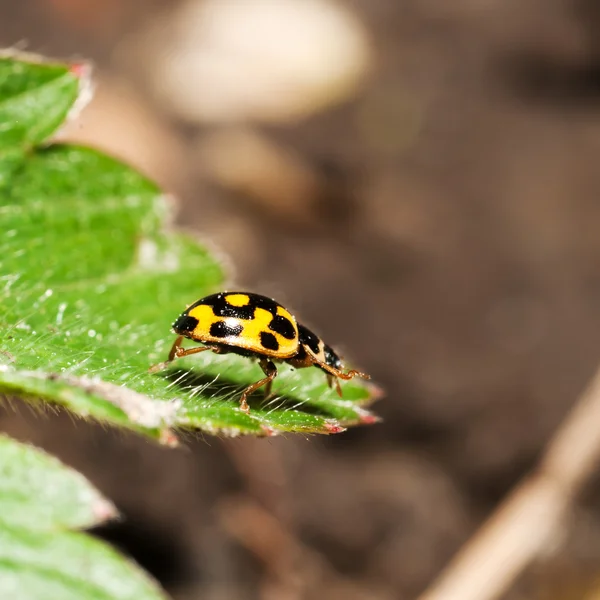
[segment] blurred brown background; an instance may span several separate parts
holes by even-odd
[[[51,450],[89,476],[121,508],[127,519],[100,532],[149,569],[177,600],[296,599],[411,599],[421,592],[532,464],[595,370],[600,352],[600,9],[597,0],[232,0],[0,0],[0,43],[63,58],[89,58],[97,63],[95,100],[63,135],[106,149],[136,165],[181,199],[177,222],[195,230],[229,256],[237,285],[279,298],[375,378],[388,394],[375,408],[385,421],[329,438],[254,440],[191,439],[186,450],[173,451],[59,416],[41,419],[24,411],[2,413],[2,428]],[[588,598],[600,573],[600,486],[592,480],[560,539],[513,587],[506,599]]]

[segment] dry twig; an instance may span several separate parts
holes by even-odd
[[[538,556],[557,533],[569,512],[576,495],[595,470],[600,457],[600,370],[551,441],[537,469],[515,488],[497,510],[459,553],[435,583],[418,600],[492,600],[504,593],[527,565]]]

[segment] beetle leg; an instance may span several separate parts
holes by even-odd
[[[328,384],[330,388],[334,388],[339,396],[342,397],[342,393],[341,386],[340,386],[338,378],[331,374],[327,373],[327,376]]]
[[[149,368],[149,373],[155,373],[165,368],[177,358],[179,358],[208,350],[216,350],[210,346],[197,347],[189,349],[185,349],[180,346],[185,336],[178,336],[175,341],[169,353],[168,359],[166,361],[154,365]]]
[[[169,353],[168,360],[165,362],[172,362],[178,354],[178,353],[181,349],[181,344],[184,338],[185,337],[180,335],[175,340]]]
[[[327,372],[330,377],[335,377],[336,389],[339,395],[342,396],[338,379],[350,380],[357,376],[368,380],[371,376],[356,370],[349,370],[345,372],[335,368],[320,360],[308,346],[304,344],[304,348],[307,354],[311,359],[313,364],[320,367]]]
[[[178,348],[176,352],[175,358],[180,358],[201,352],[209,350],[213,350],[213,348],[209,346],[205,346],[201,347],[196,347],[188,349]]]
[[[258,361],[266,377],[248,386],[243,392],[240,399],[240,407],[242,411],[248,413],[250,409],[247,402],[247,397],[256,390],[266,385],[267,392],[270,393],[270,391],[273,379],[277,376],[277,368],[273,362],[267,359],[263,358]]]
[[[270,397],[271,393],[272,383],[272,379],[265,384],[264,396],[265,394],[265,399],[267,399]]]

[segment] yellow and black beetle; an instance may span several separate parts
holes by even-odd
[[[342,396],[338,379],[349,380],[356,376],[369,379],[368,375],[355,370],[344,371],[342,360],[334,351],[307,328],[299,324],[291,313],[274,300],[257,294],[244,292],[222,292],[202,298],[191,305],[177,318],[172,327],[177,336],[166,361],[151,367],[150,372],[159,371],[175,359],[208,350],[219,354],[232,353],[257,358],[266,377],[247,387],[240,398],[241,410],[249,412],[247,397],[262,386],[266,386],[265,394],[270,395],[272,382],[278,371],[273,361],[283,361],[297,368],[316,366],[327,374],[328,382]],[[187,349],[180,347],[185,337],[203,344],[202,347]]]

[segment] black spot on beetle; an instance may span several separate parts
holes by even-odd
[[[231,305],[225,302],[221,303],[219,302],[212,307],[213,311],[216,316],[225,318],[230,317],[236,318],[242,320],[250,320],[254,319],[255,308],[251,305],[247,305],[240,307]]]
[[[261,308],[269,312],[275,317],[277,314],[277,309],[280,305],[272,299],[256,294],[252,294],[244,292],[233,292],[213,294],[199,300],[187,309],[189,310],[199,305],[206,305],[212,307],[213,311],[216,316],[225,318],[232,317],[244,320],[251,320],[255,318],[255,308]],[[225,297],[236,294],[242,294],[249,297],[249,304],[239,307],[228,303]]]
[[[305,345],[299,344],[296,354],[291,359],[296,360],[300,362],[305,361],[307,357],[307,353],[304,346]]]
[[[198,324],[198,319],[190,316],[184,313],[185,314],[180,315],[176,321],[172,325],[173,329],[179,334],[183,334],[194,330]]]
[[[268,327],[273,331],[279,334],[283,337],[291,340],[295,338],[296,332],[292,323],[289,319],[285,317],[280,315],[276,315],[271,321]]]
[[[277,310],[280,305],[272,299],[257,294],[253,294],[249,296],[251,305],[257,308],[261,308],[269,312],[275,316],[277,314]]]
[[[213,323],[210,328],[210,335],[214,337],[220,338],[235,337],[239,336],[243,329],[243,326],[238,324],[232,325],[227,324],[225,321],[218,321],[220,322]]]
[[[299,342],[301,345],[305,345],[309,347],[311,351],[317,355],[320,353],[320,341],[318,337],[304,326],[299,324],[298,326],[299,336]]]
[[[261,345],[265,348],[269,350],[276,351],[279,349],[279,344],[275,336],[268,332],[260,332]]]
[[[325,360],[326,364],[339,370],[343,369],[343,364],[341,359],[333,349],[329,346],[325,344],[324,349]]]

